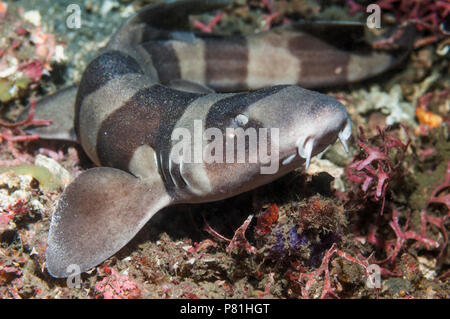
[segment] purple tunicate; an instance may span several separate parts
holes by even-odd
[[[272,258],[280,258],[288,256],[298,256],[302,251],[301,247],[308,247],[310,251],[309,258],[305,261],[305,265],[317,267],[320,263],[326,250],[330,248],[332,244],[340,240],[340,236],[332,232],[321,234],[317,237],[309,232],[298,233],[298,226],[292,226],[287,233],[278,228],[274,230],[274,232],[276,239],[274,244],[270,249],[270,254]]]
[[[271,247],[271,253],[276,256],[290,255],[294,255],[303,245],[307,244],[308,240],[306,236],[297,233],[298,226],[293,226],[287,233],[286,235],[280,231],[275,232],[276,240],[275,244]]]

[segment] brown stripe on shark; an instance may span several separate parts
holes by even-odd
[[[302,34],[291,38],[288,45],[290,53],[300,61],[300,67],[298,71],[299,75],[297,84],[304,87],[317,87],[331,85],[335,85],[347,82],[347,74],[350,57],[349,53],[338,49],[326,43],[319,39],[307,34]]]
[[[102,122],[97,135],[97,152],[100,162],[105,166],[110,166],[129,171],[129,164],[131,159],[137,148],[143,145],[148,145],[160,156],[155,156],[162,161],[158,165],[164,171],[168,150],[170,147],[170,141],[172,129],[176,122],[183,113],[185,108],[196,98],[202,95],[173,90],[161,85],[157,84],[147,88],[141,89],[120,107],[113,112]]]
[[[208,112],[206,119],[205,128],[213,127],[221,129],[223,132],[237,115],[245,112],[249,106],[258,101],[269,96],[277,93],[287,87],[286,85],[279,85],[251,92],[235,94],[226,97],[218,101],[211,106]]]
[[[75,111],[74,128],[78,135],[79,132],[79,114],[83,99],[103,86],[111,80],[126,74],[144,74],[144,73],[139,64],[135,59],[128,55],[118,51],[110,51],[101,55],[92,61],[84,72],[83,77],[79,85],[77,95],[75,106]]]
[[[162,84],[166,84],[170,83],[170,80],[179,79],[181,78],[181,74],[178,56],[172,45],[171,41],[151,41],[142,44],[142,46],[149,54],[152,58],[154,66],[158,74],[159,79]]]
[[[84,98],[79,111],[79,131],[78,138],[84,149],[91,159],[98,165],[100,165],[100,161],[97,154],[97,137],[100,127],[105,119],[135,95],[140,89],[152,86],[150,78],[144,75],[136,74],[124,74],[113,79],[106,83],[101,87]]]
[[[125,171],[129,171],[129,164],[135,151],[142,145],[148,145],[154,149],[158,132],[158,128],[161,123],[161,106],[151,103],[153,98],[152,87],[144,89],[141,89],[120,107],[110,114],[102,123],[98,131],[96,144],[98,157],[102,165],[118,168]]]
[[[205,47],[204,52],[204,58],[206,62],[205,75],[205,84],[219,91],[228,91],[245,90],[247,87],[247,69],[249,57],[246,38],[241,36],[234,36],[225,38],[213,37],[203,38]]]

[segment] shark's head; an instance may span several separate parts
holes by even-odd
[[[214,143],[213,160],[202,164],[182,164],[180,168],[182,177],[189,190],[199,195],[201,200],[215,200],[241,193],[269,182],[303,165],[308,167],[311,157],[321,152],[339,138],[347,151],[346,141],[351,135],[351,122],[344,106],[337,100],[329,96],[303,89],[297,86],[280,86],[225,98],[211,107],[206,123],[207,128],[226,136],[222,143]],[[219,153],[218,147],[225,146]],[[230,152],[230,144],[235,146]],[[212,154],[207,147],[206,153]],[[212,140],[217,141],[217,136]],[[231,154],[231,160],[227,156]]]
[[[304,163],[307,170],[311,158],[324,150],[338,139],[342,142],[344,149],[348,151],[346,142],[350,137],[352,133],[351,121],[344,106],[335,98],[316,92],[311,91],[295,86],[288,86],[271,98],[259,101],[248,109],[249,118],[259,122],[264,127],[279,129],[278,147],[280,170],[290,169]]]

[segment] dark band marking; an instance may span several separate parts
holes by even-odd
[[[172,80],[181,78],[181,74],[178,57],[170,42],[168,41],[151,41],[151,42],[142,43],[142,47],[149,53],[152,58],[153,64],[158,74],[159,79],[162,84],[168,84]]]
[[[220,100],[211,106],[206,117],[205,129],[212,127],[220,129],[222,132],[223,136],[226,136],[226,129],[229,127],[234,127],[234,120],[237,115],[246,113],[246,110],[253,104],[288,87],[288,85],[281,85],[246,93],[241,93],[230,96]],[[259,128],[264,127],[263,124],[252,119],[249,119],[249,122],[243,128],[244,132],[247,128],[251,127],[256,129],[256,133],[259,134]],[[213,163],[205,165],[208,169],[208,174],[210,175],[212,171],[215,171],[216,164]],[[249,138],[245,137],[246,162],[248,162]],[[234,159],[237,160],[237,136],[234,137]],[[223,152],[223,164],[226,160],[226,152]],[[224,150],[226,149],[225,146],[226,139],[224,137]]]
[[[340,50],[310,35],[302,35],[290,39],[288,46],[290,52],[299,59],[300,63],[299,80],[299,85],[315,86],[337,84],[347,82],[347,70],[350,57],[349,53]]]
[[[171,182],[168,171],[168,161],[171,144],[171,133],[176,123],[184,112],[186,106],[201,95],[192,93],[177,91],[158,84],[140,90],[120,108],[115,111],[104,120],[97,135],[97,154],[102,165],[115,167],[129,172],[129,163],[136,149],[140,146],[146,144],[151,146],[157,154],[160,169],[168,182]]]
[[[79,86],[75,106],[75,113],[74,126],[78,135],[79,124],[79,112],[84,99],[86,97],[91,93],[97,90],[103,86],[109,81],[124,74],[130,74],[132,73],[145,74],[135,59],[125,54],[118,51],[109,51],[94,59],[88,66],[84,73]]]
[[[136,149],[142,145],[147,144],[154,148],[155,140],[161,119],[161,111],[159,107],[155,107],[152,103],[148,103],[152,100],[151,92],[153,87],[140,90],[122,106],[116,110],[105,119],[101,125],[97,137],[97,154],[102,165],[113,167],[128,171],[128,165]]]
[[[208,112],[205,125],[205,128],[213,127],[221,129],[223,132],[230,125],[230,121],[234,119],[236,115],[243,113],[252,104],[262,99],[278,92],[287,87],[287,85],[280,85],[247,93],[243,93],[235,94],[229,97],[224,98],[218,101],[211,106]]]
[[[247,86],[246,82],[247,78],[248,54],[247,42],[245,38],[240,36],[236,36],[228,38],[204,38],[205,48],[205,56],[204,56],[206,64],[205,75],[205,81],[207,85],[220,91],[228,90],[226,91],[245,90]]]
[[[289,49],[292,53],[297,52],[312,52],[312,53],[329,50],[335,50],[335,48],[327,43],[313,36],[306,34],[295,36],[289,39]]]

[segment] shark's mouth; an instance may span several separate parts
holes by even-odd
[[[296,141],[297,149],[297,153],[294,153],[285,158],[282,162],[282,165],[287,165],[291,163],[295,158],[297,154],[305,160],[305,170],[308,169],[312,155],[314,147],[316,144],[316,139],[310,136],[306,137],[301,137]],[[352,132],[351,121],[352,120],[348,119],[343,129],[338,132],[338,137],[344,148],[347,153],[349,152],[347,141],[351,136]]]

